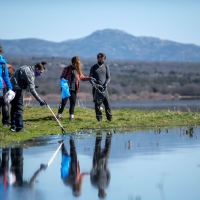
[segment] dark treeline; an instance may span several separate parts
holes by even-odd
[[[143,100],[150,99],[169,99],[192,98],[198,98],[200,95],[200,63],[163,62],[153,62],[131,61],[111,60],[107,59],[106,63],[110,67],[111,75],[111,81],[109,85],[109,92],[112,100],[128,100],[139,99]],[[7,62],[11,64],[17,68],[23,65],[33,65],[38,62],[43,61],[47,61],[47,71],[43,75],[43,76],[36,79],[36,84],[39,85],[38,92],[43,95],[52,94],[60,94],[59,81],[60,74],[62,73],[63,68],[71,63],[69,59],[65,58],[47,57],[35,58],[37,57],[7,57]],[[92,60],[86,60],[82,59],[83,66],[82,66],[84,75],[89,75],[89,72],[92,65],[96,63],[96,59]],[[81,82],[81,93],[86,93],[91,94],[91,85],[87,82]]]

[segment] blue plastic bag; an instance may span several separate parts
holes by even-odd
[[[60,86],[62,89],[62,94],[61,92],[62,99],[63,99],[67,97],[71,96],[69,91],[68,80],[67,80],[63,78],[60,80]]]
[[[61,173],[61,177],[64,178],[62,179],[67,178],[69,171],[70,164],[71,160],[71,157],[70,156],[62,155],[62,162]]]

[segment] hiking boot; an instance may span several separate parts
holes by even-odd
[[[102,118],[97,118],[98,123],[99,122],[102,122]]]
[[[70,116],[70,120],[74,120],[75,118],[74,119],[74,114],[70,114],[69,118]]]
[[[108,121],[112,121],[112,118],[107,118]]]
[[[23,128],[21,129],[17,129],[16,132],[28,132]]]
[[[4,129],[5,128],[9,127],[9,125],[7,124],[3,124]]]
[[[59,120],[61,119],[61,116],[59,115],[57,115],[55,121],[56,119]]]
[[[9,129],[9,130],[13,132],[16,132],[16,128],[12,127]]]

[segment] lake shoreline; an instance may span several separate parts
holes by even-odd
[[[153,129],[165,128],[181,126],[192,127],[200,125],[200,112],[191,112],[189,109],[187,112],[183,112],[179,109],[175,110],[137,110],[126,108],[122,109],[112,110],[113,119],[111,122],[107,121],[104,109],[102,112],[103,119],[102,122],[97,122],[94,109],[83,107],[75,107],[75,120],[69,120],[69,114],[68,109],[65,109],[62,115],[60,122],[64,128],[67,134],[76,133],[82,132],[84,130],[86,134],[89,133],[89,129],[108,129],[117,130],[116,126],[121,128],[126,127],[132,127],[132,129],[137,129],[139,130],[150,127]],[[62,134],[61,128],[50,111],[47,106],[39,107],[34,107],[25,107],[23,117],[24,127],[27,132],[22,132],[18,133],[9,131],[9,127],[4,128],[1,123],[0,128],[0,146],[4,146],[13,142],[29,140],[35,138],[39,136],[47,136],[57,134]],[[57,115],[57,108],[52,108],[53,112]]]
[[[111,107],[116,110],[118,109],[122,109],[126,108],[140,110],[169,110],[173,111],[178,110],[185,112],[189,111],[194,112],[199,112],[200,108],[200,100],[194,99],[187,99],[183,100],[147,100],[149,101],[143,100],[138,100],[130,101],[132,100],[126,101],[115,101],[111,100]],[[92,102],[85,102],[77,98],[76,107],[94,108],[94,103]],[[59,105],[59,101],[48,101],[47,99],[48,104],[52,107],[57,109]],[[33,101],[32,103],[27,101],[26,100],[25,105],[29,106],[40,107],[38,103],[39,102]],[[69,106],[69,101],[66,106],[67,109]],[[104,107],[103,104],[102,107]]]

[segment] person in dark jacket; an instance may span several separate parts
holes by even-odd
[[[98,188],[98,197],[101,198],[105,198],[106,196],[105,188],[109,185],[110,180],[111,176],[110,172],[107,167],[108,158],[110,153],[111,144],[111,140],[112,136],[110,133],[107,133],[105,143],[105,147],[102,149],[101,149],[102,133],[98,133],[96,137],[95,146],[94,152],[92,169],[90,173],[90,177],[91,183],[95,188]]]
[[[41,106],[46,105],[45,101],[40,98],[35,89],[35,82],[34,84],[35,77],[41,76],[42,74],[45,70],[45,66],[46,62],[42,62],[38,63],[34,66],[26,66],[28,65],[23,66],[16,70],[14,74],[11,79],[12,87],[13,85],[13,90],[16,94],[14,99],[10,102],[11,104],[11,126],[10,130],[14,132],[27,132],[24,130],[23,121],[23,116],[22,118],[23,110],[23,92],[22,94],[23,89],[29,89],[31,93],[40,104]]]
[[[83,180],[86,175],[89,175],[89,173],[80,173],[80,166],[79,162],[77,158],[76,147],[75,149],[74,139],[72,138],[70,138],[70,154],[68,154],[67,150],[63,141],[59,141],[63,143],[62,144],[61,148],[62,154],[61,173],[61,177],[65,185],[70,187],[72,190],[72,192],[73,196],[78,197],[81,195],[82,186]]]
[[[94,86],[94,82],[92,80],[91,82],[93,86],[93,92],[92,90],[95,106],[96,118],[100,123],[102,120],[102,113],[100,108],[102,103],[104,103],[107,120],[112,121],[112,116],[110,104],[109,100],[109,96],[107,88],[107,86],[111,79],[109,67],[103,62],[106,60],[106,55],[103,53],[99,53],[97,56],[97,64],[91,67],[90,72],[90,77],[92,77],[96,79],[95,84]],[[95,86],[96,85],[98,85],[99,89],[96,87]]]
[[[3,101],[2,99],[2,123],[4,128],[5,126],[5,128],[9,126],[10,126],[10,122],[9,107],[9,103],[5,103],[4,99]],[[7,63],[8,69],[9,78],[11,78],[15,71],[15,68],[12,66],[14,65],[8,64]],[[4,85],[3,94],[4,96],[8,90],[8,89],[6,85],[4,81]]]
[[[57,117],[57,119],[60,119],[63,111],[65,107],[68,100],[68,98],[70,102],[69,115],[70,119],[73,120],[74,120],[74,110],[76,102],[77,94],[79,92],[80,88],[80,80],[83,81],[90,81],[91,79],[91,77],[83,75],[81,67],[81,61],[79,57],[78,56],[74,56],[71,60],[71,62],[72,64],[64,68],[62,73],[60,77],[60,79],[64,78],[65,79],[68,81],[69,90],[70,94],[70,97],[63,98],[59,106]],[[93,80],[95,80],[94,78]]]

